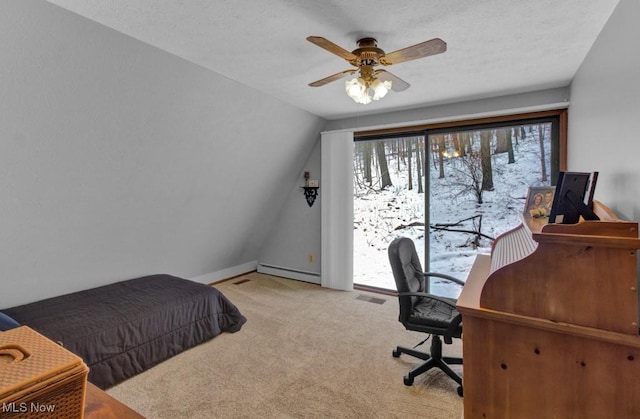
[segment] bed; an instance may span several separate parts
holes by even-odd
[[[90,369],[88,380],[100,388],[105,389],[121,382],[183,351],[213,338],[223,332],[233,333],[240,330],[246,319],[235,306],[216,288],[166,274],[158,274],[129,280],[2,310],[6,314],[22,325],[28,326],[53,340],[61,343],[64,347],[82,357]]]

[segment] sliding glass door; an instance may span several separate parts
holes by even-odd
[[[502,233],[520,224],[528,188],[532,186],[548,186],[555,183],[559,169],[557,141],[552,141],[557,135],[553,120],[546,120],[494,126],[478,126],[456,130],[434,130],[427,135],[432,151],[430,177],[428,223],[430,227],[429,242],[427,249],[430,270],[447,273],[462,279],[466,278],[477,253],[489,253],[493,240]]]
[[[386,252],[389,242],[399,235],[404,235],[412,238],[416,244],[420,257],[424,257],[425,229],[425,161],[428,157],[425,148],[425,135],[420,134],[381,139],[356,141],[354,148],[354,283],[385,289],[395,289],[394,279],[389,274],[389,264]]]
[[[529,186],[554,186],[560,166],[561,134],[559,115],[478,123],[459,124],[401,133],[371,135],[356,137],[354,150],[354,283],[379,288],[395,290],[386,252],[389,243],[399,235],[413,238],[425,270],[446,273],[465,280],[477,253],[489,253],[494,238],[519,224]],[[460,289],[447,287],[442,283],[436,282],[429,285],[432,293],[456,297]]]

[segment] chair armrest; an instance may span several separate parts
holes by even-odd
[[[463,286],[465,285],[465,282],[459,279],[452,276],[440,273],[434,272],[425,272],[427,273],[423,273],[424,277],[436,277],[450,281]]]
[[[463,315],[459,314],[451,321],[447,330],[443,336],[445,343],[450,344],[452,343],[452,336],[454,335],[455,331],[460,325],[462,322],[462,316]]]

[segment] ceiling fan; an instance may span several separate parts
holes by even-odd
[[[362,38],[357,41],[357,48],[350,52],[325,38],[317,36],[308,36],[306,40],[344,59],[355,68],[343,71],[308,84],[313,87],[319,87],[348,76],[359,72],[359,76],[347,81],[345,85],[347,94],[357,102],[365,104],[383,97],[389,89],[398,92],[406,90],[410,84],[384,69],[376,69],[378,65],[387,66],[439,54],[446,51],[447,45],[442,39],[436,38],[392,52],[387,54],[377,46],[377,40],[371,37]]]

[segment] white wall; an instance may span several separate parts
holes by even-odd
[[[640,222],[640,41],[640,0],[621,0],[582,64],[571,84],[571,105],[569,109],[568,144],[568,169],[572,171],[600,171],[595,197],[611,207],[622,218]]]
[[[321,252],[320,241],[321,234],[320,225],[320,217],[324,192],[323,185],[320,183],[319,195],[311,207],[307,204],[301,187],[304,183],[304,172],[309,170],[311,178],[319,180],[321,176],[320,153],[320,137],[318,136],[312,152],[305,161],[296,178],[296,182],[285,201],[277,220],[272,224],[269,234],[260,253],[258,271],[307,281],[316,283],[320,283]]]
[[[0,4],[0,240],[0,308],[146,274],[162,272],[188,277],[211,278],[255,265],[268,232],[295,184],[318,138],[324,120],[41,0],[3,0]]]

